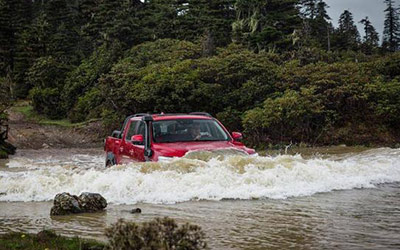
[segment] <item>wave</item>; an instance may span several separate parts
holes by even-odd
[[[103,158],[99,156],[81,155],[74,155],[67,159],[55,156],[36,161],[22,157],[12,159],[8,168],[0,170],[0,201],[45,201],[52,200],[57,193],[66,192],[77,194],[84,192],[97,192],[101,194],[110,202],[117,204],[154,203],[173,203],[194,200],[255,199],[283,199],[291,197],[307,196],[322,192],[359,188],[373,188],[378,184],[400,182],[400,149],[390,149],[384,148],[371,150],[360,153],[325,159],[317,157],[306,159],[299,155],[283,155],[272,157],[252,157],[239,154],[192,153],[183,158],[175,159],[167,163],[139,163],[115,166],[107,169],[103,167]]]

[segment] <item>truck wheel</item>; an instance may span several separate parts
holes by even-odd
[[[113,166],[112,162],[109,160],[107,160],[105,166],[107,168],[111,167],[112,166]]]
[[[109,153],[106,158],[106,160],[105,167],[108,168],[114,165],[116,165],[115,162],[115,160],[113,154]]]

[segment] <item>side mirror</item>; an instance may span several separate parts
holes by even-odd
[[[120,138],[121,134],[121,131],[116,130],[115,129],[112,133],[111,137],[118,138]]]
[[[232,132],[232,136],[235,141],[239,141],[243,139],[243,137],[241,133],[237,132]]]
[[[137,144],[143,144],[144,140],[143,135],[139,134],[135,135],[134,134],[131,138],[132,143]]]

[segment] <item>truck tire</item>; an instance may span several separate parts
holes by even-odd
[[[115,158],[113,154],[111,153],[107,153],[105,165],[106,168],[108,168],[114,165],[116,165],[115,160]]]

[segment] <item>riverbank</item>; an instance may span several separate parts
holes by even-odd
[[[66,119],[58,120],[52,120],[38,114],[33,109],[28,101],[20,101],[7,111],[9,115],[9,128],[8,141],[13,145],[20,149],[43,149],[52,148],[56,149],[63,148],[98,148],[103,145],[103,141],[107,134],[107,132],[100,120],[94,120],[78,123],[72,123]],[[311,145],[306,143],[292,144],[276,143],[278,144],[269,143],[271,144],[256,147],[257,151],[262,155],[290,154],[303,153],[308,154],[314,152],[326,152],[328,155],[337,151],[341,152],[348,146],[344,144],[327,146],[315,144]],[[379,142],[371,140],[363,144],[355,145],[351,144],[351,148],[359,148],[361,151],[370,148],[387,147],[396,148],[400,147],[399,141],[393,139]],[[2,150],[0,145],[0,152]]]
[[[83,148],[100,147],[104,138],[104,131],[100,121],[90,121],[83,123],[71,123],[66,120],[50,120],[37,114],[27,101],[21,101],[7,111],[9,115],[9,126],[8,141],[19,149],[31,149],[54,148]]]
[[[0,235],[0,250],[23,249],[27,250],[58,249],[63,249],[100,250],[105,248],[105,244],[94,240],[82,239],[78,237],[66,237],[58,235],[52,231],[48,230],[44,230],[36,234],[18,233],[11,233]]]

